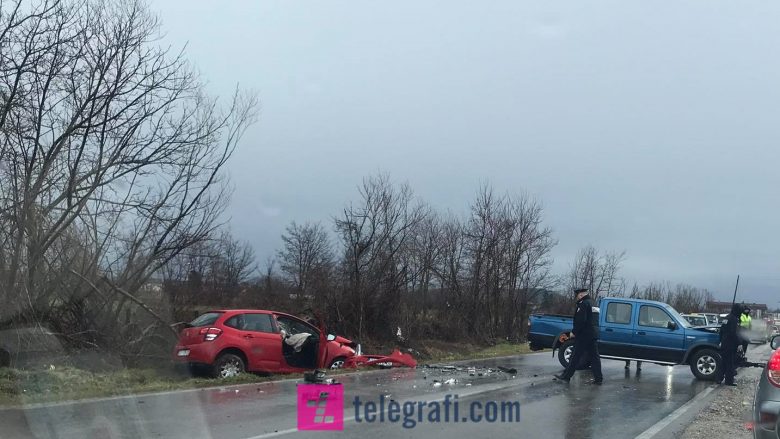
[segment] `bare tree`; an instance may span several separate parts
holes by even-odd
[[[204,94],[204,87],[182,54],[158,47],[161,26],[142,1],[56,0],[22,1],[0,3],[0,168],[0,290],[5,303],[2,317],[11,318],[20,314],[36,320],[50,315],[52,307],[71,302],[91,308],[95,326],[114,327],[133,301],[116,292],[118,287],[132,295],[179,252],[209,237],[228,197],[222,170],[243,133],[256,117],[256,97],[237,92],[224,110]],[[64,259],[75,252],[81,256],[77,271],[106,292],[103,300],[79,276],[64,276]],[[70,320],[51,319],[67,326]]]
[[[211,259],[208,276],[214,298],[217,302],[228,303],[235,300],[241,285],[248,281],[250,277],[257,269],[254,251],[248,243],[237,240],[227,231],[223,231],[217,240],[213,242],[215,256]]]
[[[648,300],[660,301],[664,302],[672,291],[670,282],[652,282],[641,288],[635,284],[630,295],[631,298],[638,298]]]
[[[332,249],[328,234],[321,224],[315,223],[309,223],[301,225],[293,222],[286,228],[286,232],[282,235],[283,247],[277,254],[280,263],[280,267],[286,278],[300,299],[311,295],[315,300],[320,299],[327,289],[326,280],[331,275],[332,265]]]
[[[361,199],[359,204],[346,206],[342,216],[336,219],[336,226],[344,253],[344,280],[347,294],[340,306],[340,320],[362,337],[367,327],[371,332],[383,329],[388,333],[396,323],[403,274],[399,263],[400,251],[405,248],[415,228],[424,219],[426,210],[423,205],[417,202],[408,184],[394,185],[386,174],[364,179],[359,191]]]
[[[623,296],[625,288],[625,280],[618,275],[622,263],[625,259],[625,252],[601,252],[594,247],[589,245],[579,251],[570,269],[566,284],[570,292],[575,288],[589,288],[591,296],[594,300],[602,296]]]
[[[525,194],[499,196],[486,184],[479,191],[464,230],[468,271],[464,319],[471,333],[480,334],[486,339],[519,339],[525,331],[523,325],[530,310],[530,304],[538,298],[539,293],[549,286],[553,280],[550,274],[551,259],[550,252],[556,243],[552,236],[552,231],[543,225],[542,207],[539,202]]]

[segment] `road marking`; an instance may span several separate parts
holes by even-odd
[[[653,437],[685,413],[689,408],[703,399],[717,387],[716,385],[711,385],[684,404],[662,419],[639,435],[634,438],[637,439],[649,439]]]

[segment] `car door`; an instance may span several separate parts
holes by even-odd
[[[610,356],[627,357],[631,358],[636,354],[633,351],[633,335],[634,329],[632,316],[634,312],[633,303],[616,300],[610,300],[607,304],[606,308],[599,311],[604,314],[604,320],[599,332],[599,351],[601,355]]]
[[[653,304],[640,304],[633,339],[634,348],[637,353],[637,358],[674,363],[678,363],[683,359],[685,337],[684,328],[680,325],[660,306]],[[669,327],[670,322],[674,323],[674,328]]]
[[[265,313],[243,313],[232,317],[225,322],[226,326],[236,329],[243,345],[242,350],[246,353],[249,370],[257,371],[278,372],[282,365],[281,336],[276,332],[271,314]]]
[[[302,367],[298,365],[291,365],[284,355],[284,350],[281,339],[279,344],[281,352],[281,363],[284,371],[293,372],[308,369],[314,369],[320,367],[320,358],[322,350],[327,342],[326,340],[323,340],[323,334],[313,326],[301,320],[285,314],[276,314],[275,316],[277,325],[280,331],[284,331],[287,335],[293,335],[303,333],[311,334],[320,339],[317,345],[317,349],[311,361],[310,367]]]

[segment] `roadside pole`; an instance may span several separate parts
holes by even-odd
[[[738,275],[737,278],[736,282],[735,289],[732,302],[732,308],[735,303],[737,294],[737,292],[739,283],[740,275]]]

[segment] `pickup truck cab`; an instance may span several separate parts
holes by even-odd
[[[704,380],[714,380],[721,369],[721,357],[719,351],[719,327],[692,326],[684,317],[668,304],[649,300],[607,297],[600,299],[598,307],[593,310],[598,312],[598,344],[600,357],[607,359],[643,361],[667,366],[687,364],[697,378]],[[559,362],[566,368],[573,351],[573,342],[571,338],[572,318],[568,316],[541,314],[534,314],[529,319],[529,343],[532,350],[551,348],[558,351]]]

